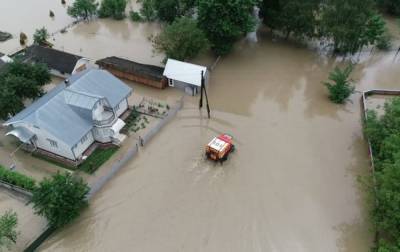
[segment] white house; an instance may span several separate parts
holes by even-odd
[[[208,82],[208,74],[207,67],[193,64],[172,59],[168,59],[164,70],[163,75],[167,78],[169,87],[176,87],[185,90],[185,92],[193,96],[200,92],[201,82],[201,75],[203,74],[205,81],[206,86]]]
[[[103,70],[92,69],[77,73],[57,86],[52,90],[3,124],[11,129],[6,135],[12,135],[16,137],[22,142],[35,149],[39,149],[73,161],[82,160],[83,154],[94,142],[119,144],[125,138],[118,132],[126,124],[119,118],[128,108],[128,98],[132,93],[132,89],[111,74]]]

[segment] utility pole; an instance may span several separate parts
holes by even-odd
[[[208,98],[207,92],[205,86],[204,72],[202,70],[201,72],[201,94],[199,106],[199,109],[201,109],[203,105],[203,92],[204,90],[204,94],[206,99],[206,104],[207,108],[208,118],[210,118],[210,110]]]

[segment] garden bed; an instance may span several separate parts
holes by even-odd
[[[145,129],[149,123],[149,120],[146,115],[144,115],[137,111],[135,107],[132,112],[125,120],[126,125],[124,127],[120,132],[123,134],[128,135],[132,132],[136,133],[137,132],[142,129]]]

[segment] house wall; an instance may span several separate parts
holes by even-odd
[[[182,90],[189,95],[190,95],[194,96],[200,92],[200,87],[198,87],[194,85],[179,81],[175,80],[174,81],[174,87]]]
[[[155,80],[137,75],[130,73],[123,72],[107,66],[102,66],[103,69],[105,69],[110,72],[114,75],[120,78],[126,79],[132,81],[149,86],[161,89],[164,89],[167,85],[166,81],[164,79],[160,80]]]
[[[127,98],[123,99],[114,109],[115,113],[117,118],[123,114],[128,108],[128,102]]]
[[[82,140],[78,142],[76,146],[72,148],[74,153],[75,153],[76,158],[80,159],[79,158],[83,155],[82,154],[94,141],[94,139],[92,131],[90,131],[81,139]],[[86,140],[85,138],[86,135]]]
[[[71,150],[70,146],[69,146],[62,141],[58,139],[48,132],[46,130],[34,127],[33,125],[28,125],[23,123],[21,124],[15,124],[12,126],[16,127],[21,126],[26,128],[33,132],[36,136],[36,140],[34,142],[37,147],[52,153],[65,157],[69,159],[74,160],[74,156]],[[57,146],[55,146],[51,145],[50,141],[46,139],[54,140],[57,144]]]
[[[95,140],[102,143],[107,143],[112,141],[111,137],[113,133],[110,127],[95,127],[92,129],[93,135]]]

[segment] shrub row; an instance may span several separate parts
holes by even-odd
[[[381,252],[400,252],[400,98],[396,98],[391,101],[386,103],[384,107],[384,114],[379,117],[375,111],[368,111],[364,130],[371,144],[372,150],[374,156],[375,174],[375,195],[377,203],[372,212],[372,216],[377,228],[376,232],[379,238],[376,251]]]
[[[0,180],[7,183],[20,187],[29,191],[33,191],[36,187],[36,181],[32,178],[14,171],[11,171],[1,166],[0,167]]]

